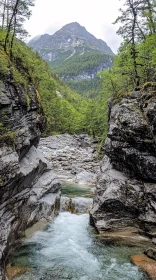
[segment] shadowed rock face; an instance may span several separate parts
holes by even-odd
[[[25,92],[24,88],[18,86],[12,81],[0,81],[0,161],[0,246],[0,279],[5,279],[4,267],[7,256],[15,241],[17,241],[23,234],[25,229],[41,219],[53,218],[57,213],[59,207],[60,191],[60,185],[55,174],[51,170],[47,169],[47,163],[43,156],[36,148],[40,138],[41,130],[44,125],[44,119],[35,89],[31,87]]]
[[[150,88],[149,91],[139,92],[134,93],[128,98],[123,98],[120,104],[113,105],[110,101],[110,109],[109,124],[108,137],[105,144],[105,152],[111,160],[115,168],[121,171],[142,179],[149,181],[156,181],[156,144],[155,140],[156,132],[156,97],[153,92],[154,88]]]
[[[113,104],[113,101],[110,101],[109,108],[109,124],[108,137],[105,143],[104,148],[106,156],[104,158],[101,167],[101,172],[98,179],[96,196],[94,200],[94,207],[91,213],[91,222],[100,233],[123,230],[127,227],[134,227],[143,233],[153,238],[156,236],[156,149],[155,139],[156,133],[156,98],[154,85],[143,91],[134,92],[130,95],[123,98],[119,104]]]

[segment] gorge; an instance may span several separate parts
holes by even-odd
[[[1,260],[2,268],[1,279],[5,279],[4,273],[5,257],[7,261],[12,248],[23,235],[24,231],[38,221],[44,221],[53,220],[58,213],[60,201],[60,180],[63,186],[62,190],[63,194],[61,203],[63,212],[42,231],[37,232],[26,240],[13,254],[12,264],[15,268],[19,266],[26,267],[26,273],[14,279],[51,279],[81,279],[99,279],[120,279],[126,279],[142,279],[146,279],[146,275],[142,274],[138,269],[129,262],[130,255],[146,252],[150,257],[155,258],[155,251],[154,247],[155,239],[155,159],[154,155],[155,115],[155,97],[153,93],[156,84],[150,83],[141,90],[133,92],[127,96],[122,96],[118,103],[113,99],[109,101],[109,123],[108,138],[104,144],[105,155],[103,159],[99,159],[97,151],[98,140],[92,139],[86,135],[77,135],[71,136],[67,134],[52,136],[42,139],[36,150],[44,117],[38,119],[36,115],[41,109],[36,97],[36,92],[31,89],[33,94],[32,104],[28,109],[22,96],[18,99],[9,99],[10,91],[14,97],[16,87],[8,86],[2,83],[1,92],[1,105],[6,115],[10,115],[10,105],[12,114],[7,125],[15,126],[18,132],[13,142],[7,135],[1,143],[2,151],[1,164],[3,164],[1,196],[2,201],[1,206],[1,248],[2,256]],[[92,228],[88,228],[88,215],[83,212],[90,211],[90,222],[100,234],[98,238]],[[47,240],[51,240],[52,248],[48,245]],[[93,209],[91,210],[92,198],[94,197]],[[92,262],[92,270],[87,268]],[[155,279],[149,271],[150,279]],[[96,193],[94,186],[98,181]],[[115,247],[109,244],[116,244],[121,246]],[[13,159],[7,161],[8,155]],[[81,211],[80,217],[75,215]],[[86,269],[82,268],[86,261]],[[10,174],[9,179],[5,174]],[[74,190],[73,183],[77,186]],[[29,262],[32,257],[33,253],[33,261]],[[44,264],[42,259],[46,257]],[[68,184],[68,189],[64,186]],[[65,262],[66,258],[70,262]],[[42,260],[41,264],[38,260]]]
[[[30,17],[33,0],[1,1],[0,14],[0,280],[63,280],[67,279],[76,280],[145,280],[149,279],[156,280],[156,81],[156,34],[155,1],[125,1],[124,10],[120,9],[121,16],[117,18],[116,23],[120,23],[118,34],[122,35],[124,40],[116,56],[105,42],[92,35],[82,26],[76,22],[69,23],[52,35],[44,35],[30,42],[35,51],[20,40],[26,31],[22,29],[24,20]]]

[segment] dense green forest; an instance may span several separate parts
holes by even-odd
[[[66,82],[69,87],[78,93],[85,97],[91,97],[91,98],[95,97],[101,92],[102,86],[102,82],[99,77],[96,76],[96,73],[100,71],[98,70],[104,69],[102,70],[109,68],[113,65],[113,56],[100,53],[98,50],[96,51],[88,47],[86,50],[77,50],[76,54],[72,56],[69,60],[67,59],[63,61],[57,61],[57,63],[54,61],[49,63],[53,71],[61,77]],[[85,79],[80,78],[83,76],[86,76]],[[93,77],[92,78],[93,72],[95,77]]]
[[[94,79],[89,80],[85,80],[77,81],[71,80],[66,82],[70,88],[71,88],[81,95],[88,98],[96,98],[102,90],[102,80],[101,76],[97,74]]]
[[[81,75],[81,73],[86,73],[84,72],[91,73],[92,73],[93,70],[96,69],[97,65],[102,67],[105,62],[106,67],[112,65],[113,57],[105,54],[97,53],[82,53],[80,54],[75,55],[68,60],[65,61],[64,64],[53,66],[54,71],[60,76],[63,77],[68,80],[74,76]]]
[[[107,101],[110,96],[114,96],[117,101],[123,93],[139,89],[145,83],[155,81],[156,77],[155,64],[156,66],[156,18],[155,10],[156,6],[155,1],[148,0],[140,1],[125,0],[124,9],[119,10],[121,14],[116,21],[121,24],[118,32],[124,39],[118,54],[115,58],[114,65],[111,69],[101,72],[95,83],[95,89],[100,78],[99,84],[102,88],[99,94],[95,97],[94,92],[94,88],[90,88],[90,92],[93,98],[87,99],[81,96],[72,90],[59,79],[58,75],[53,74],[47,63],[42,60],[38,54],[33,52],[31,48],[27,47],[20,39],[26,34],[22,27],[24,18],[29,18],[31,5],[33,5],[33,1],[23,0],[16,0],[10,1],[8,0],[9,6],[6,6],[6,1],[2,1],[3,5],[0,11],[1,22],[0,35],[0,76],[4,81],[10,74],[15,82],[23,86],[26,92],[25,97],[27,102],[27,106],[30,106],[30,97],[27,93],[27,87],[31,85],[36,88],[40,97],[40,101],[47,119],[47,126],[43,135],[49,135],[57,133],[88,133],[93,136],[101,136],[105,137],[107,130]],[[95,67],[95,62],[90,53],[83,58],[84,67]],[[84,90],[86,85],[82,83],[79,89],[72,81],[74,89]],[[67,75],[71,75],[70,66],[65,69]],[[97,54],[96,59],[102,62],[102,56]],[[82,70],[80,66],[75,69],[75,74]],[[0,123],[1,132],[4,124]],[[103,59],[109,59],[104,54]]]

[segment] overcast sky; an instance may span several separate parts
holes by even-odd
[[[121,38],[116,34],[117,26],[112,24],[118,16],[118,11],[122,4],[122,0],[36,0],[32,15],[30,19],[25,26],[29,33],[31,38],[46,33],[53,34],[62,27],[67,24],[75,21],[86,28],[86,29],[96,37],[104,40],[112,49],[116,53],[119,46],[121,42]]]

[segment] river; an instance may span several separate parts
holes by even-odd
[[[16,249],[12,257],[12,265],[28,267],[32,270],[15,279],[22,280],[63,280],[67,279],[76,280],[142,280],[149,279],[138,268],[130,262],[130,256],[141,252],[142,249],[122,246],[109,246],[102,243],[94,229],[89,224],[89,214],[76,215],[69,212],[61,212],[58,217],[56,217],[54,221],[49,223],[44,229],[34,233],[33,236],[25,240],[18,249]],[[88,196],[89,194],[89,188],[81,188],[81,191],[75,187],[68,186],[63,188],[63,193],[71,195]]]

